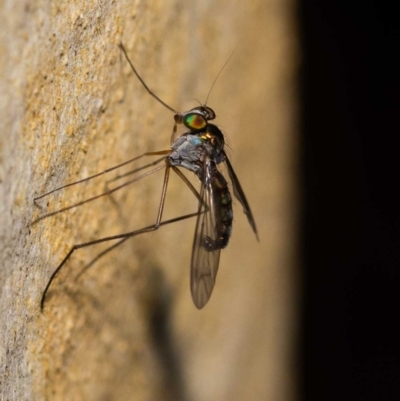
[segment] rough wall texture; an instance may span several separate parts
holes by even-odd
[[[296,313],[294,248],[295,207],[295,100],[296,39],[292,0],[214,1],[72,1],[64,2],[5,0],[0,2],[0,264],[0,359],[0,400],[12,400],[289,400],[294,399],[293,343]],[[76,280],[81,269],[105,247],[97,246],[77,251],[61,271],[50,291],[43,314],[38,301],[51,274],[73,244],[138,228],[154,222],[161,190],[162,172],[116,194],[32,224],[39,215],[75,203],[104,189],[105,177],[53,194],[35,206],[32,198],[57,187],[95,173],[146,151],[168,149],[173,115],[150,97],[130,71],[117,45],[122,40],[135,64],[151,88],[175,109],[184,110],[204,101],[214,78],[237,44],[237,50],[215,86],[209,100],[232,149],[231,158],[252,207],[259,228],[260,244],[256,241],[236,201],[233,235],[229,247],[223,251],[217,285],[210,303],[200,312],[193,307],[189,291],[189,267],[194,221],[181,222],[133,239],[106,256]],[[177,179],[171,181],[165,218],[197,210],[197,203],[188,189]]]

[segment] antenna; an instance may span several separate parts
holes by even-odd
[[[220,75],[232,57],[238,46],[237,44],[234,49],[231,53],[228,59],[223,66],[217,75],[208,93],[205,104],[203,105],[205,106],[207,105],[209,97],[214,86]]]
[[[120,41],[119,46],[120,48],[124,54],[132,70],[149,94],[165,107],[176,114],[178,114],[179,113],[159,98],[156,94],[152,92],[138,73],[132,63],[122,43]]]

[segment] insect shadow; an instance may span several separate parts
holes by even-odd
[[[190,218],[197,217],[191,257],[190,282],[191,293],[194,304],[199,309],[203,308],[210,298],[215,285],[219,264],[221,250],[227,246],[231,235],[233,218],[232,199],[227,182],[220,170],[220,165],[225,164],[231,183],[234,195],[239,201],[253,231],[258,239],[256,224],[246,197],[225,150],[225,142],[224,135],[218,127],[210,122],[215,119],[216,114],[207,104],[210,93],[219,76],[232,56],[233,52],[218,74],[213,83],[204,104],[180,113],[167,104],[150,90],[133,65],[122,43],[119,46],[132,70],[147,92],[157,101],[174,114],[174,125],[172,133],[170,149],[144,153],[125,162],[83,179],[54,189],[34,199],[36,206],[39,200],[65,188],[85,182],[145,158],[160,156],[154,161],[116,177],[112,181],[142,172],[133,178],[117,186],[102,193],[75,204],[41,216],[33,222],[34,224],[41,220],[92,201],[103,196],[109,195],[160,170],[165,170],[161,196],[155,223],[143,228],[74,245],[51,275],[42,295],[40,306],[43,311],[47,293],[56,276],[72,255],[78,249],[109,241],[119,240],[99,254],[80,272],[79,276],[103,256],[123,243],[130,238],[141,234],[157,230],[162,226]],[[169,179],[171,170],[187,185],[198,201],[198,211],[168,220],[162,220]],[[194,173],[200,181],[199,192],[183,173],[182,168]],[[181,124],[188,130],[175,140],[178,124]]]

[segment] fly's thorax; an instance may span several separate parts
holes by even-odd
[[[202,141],[197,134],[186,133],[177,139],[172,145],[172,153],[168,156],[169,162],[172,166],[180,166],[185,168],[196,173],[198,173],[204,159],[204,153],[205,153],[203,141]]]
[[[218,165],[226,159],[223,151],[224,147],[224,138],[222,133],[219,128],[212,124],[207,124],[206,128],[201,131],[191,131],[184,134],[174,141],[172,145],[172,151],[169,157],[169,163],[174,166],[180,166],[194,172],[200,177],[202,173],[202,168],[206,157]]]
[[[223,153],[224,147],[224,137],[220,129],[216,126],[212,124],[208,124],[205,130],[198,134],[203,142],[205,148],[209,157],[217,164],[221,163],[225,160],[224,151]]]

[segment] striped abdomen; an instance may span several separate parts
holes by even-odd
[[[215,166],[214,167],[211,177],[211,186],[213,194],[213,198],[215,209],[215,230],[216,236],[215,240],[208,238],[204,238],[206,249],[210,251],[225,248],[228,244],[232,230],[233,213],[232,206],[232,199],[229,191],[227,182],[224,177]]]

